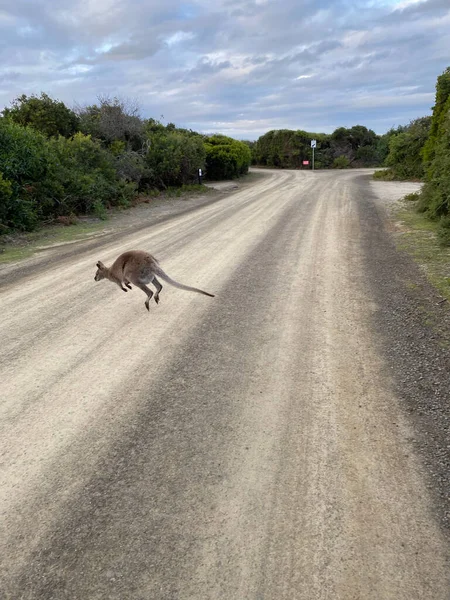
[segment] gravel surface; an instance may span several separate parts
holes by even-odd
[[[387,357],[385,375],[393,378],[396,392],[410,418],[415,430],[413,442],[422,459],[428,479],[427,487],[433,491],[441,523],[450,532],[450,307],[428,282],[424,274],[406,253],[397,251],[394,240],[385,226],[389,206],[394,200],[419,189],[419,183],[371,182],[372,195],[367,194],[367,183],[364,177],[360,179],[360,196],[361,225],[364,230],[365,266],[370,275],[371,291],[380,308],[373,315],[374,331],[378,333],[383,354]]]
[[[448,349],[444,345],[449,316],[410,259],[397,253],[384,228],[382,207],[370,184],[370,171],[312,172],[266,170],[257,183],[197,208],[137,224],[95,240],[46,250],[44,256],[0,269],[0,381],[0,597],[9,600],[350,600],[448,600],[450,550],[444,525],[448,421]],[[97,259],[109,264],[126,249],[150,250],[173,279],[217,294],[213,299],[164,286],[159,305],[144,309],[145,294],[135,288],[125,294],[109,281],[93,282]]]

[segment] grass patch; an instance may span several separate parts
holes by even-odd
[[[402,175],[402,173],[390,168],[385,169],[377,170],[373,173],[373,179],[377,180],[390,181],[404,181],[419,182],[423,181],[420,178]]]
[[[0,236],[0,264],[16,262],[29,257],[44,247],[54,246],[82,240],[103,233],[107,227],[105,223],[109,216],[128,210],[124,207],[118,207],[108,210],[101,206],[94,207],[94,214],[80,219],[73,217],[59,217],[59,223],[42,226],[34,231],[25,233],[19,232]],[[142,203],[150,203],[154,201],[168,201],[173,198],[190,198],[194,196],[215,193],[211,189],[203,185],[193,184],[175,188],[169,188],[164,191],[152,189],[141,195],[134,200],[132,205],[136,206]]]
[[[388,181],[392,181],[395,179],[395,175],[391,169],[381,169],[383,170],[378,170],[373,173],[373,179],[378,180]]]
[[[153,200],[163,200],[169,198],[177,198],[190,197],[200,195],[204,195],[212,192],[211,188],[204,185],[196,184],[191,184],[187,185],[184,185],[180,187],[169,187],[164,190],[154,189],[150,189],[138,195],[132,202],[132,207],[142,203],[148,203]]]
[[[409,253],[425,272],[431,284],[437,288],[444,298],[450,299],[450,248],[441,246],[438,234],[439,230],[439,224],[430,220],[416,210],[416,202],[412,202],[410,197],[394,212],[394,217],[399,224],[401,232],[397,238],[398,247]]]
[[[419,200],[420,196],[420,192],[413,192],[404,196],[403,200],[409,202],[416,202]]]
[[[31,256],[37,251],[47,246],[62,244],[87,238],[103,230],[105,226],[102,222],[94,221],[96,222],[78,222],[69,226],[61,225],[49,225],[32,232],[6,235],[0,237],[0,264],[18,261]]]
[[[192,184],[188,185],[184,185],[180,187],[171,187],[167,188],[164,192],[160,192],[162,196],[173,197],[182,197],[186,195],[201,195],[209,193],[211,190],[206,186],[198,184]]]

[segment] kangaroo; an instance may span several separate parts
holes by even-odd
[[[170,278],[161,268],[156,258],[144,251],[127,251],[119,256],[109,268],[104,265],[100,260],[96,265],[98,269],[94,277],[95,281],[99,281],[103,279],[107,279],[115,283],[125,292],[132,288],[131,283],[140,288],[148,296],[144,304],[149,312],[149,302],[153,296],[156,303],[159,304],[159,295],[163,287],[156,277],[156,275],[166,282],[177,288],[202,294],[213,297],[214,295],[202,290],[179,283]],[[156,294],[146,286],[151,282],[156,288]]]

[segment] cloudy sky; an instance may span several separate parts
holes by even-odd
[[[450,0],[67,0],[0,0],[0,110],[19,95],[45,92],[69,105],[93,103],[99,95],[121,96],[138,100],[143,117],[152,117],[203,132],[221,132],[238,138],[253,139],[271,129],[287,128],[329,133],[339,126],[366,125],[380,134],[393,126],[430,113],[434,100],[436,78],[450,63]]]

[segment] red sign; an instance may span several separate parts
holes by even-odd
[[[302,164],[305,166],[309,165],[309,160],[304,160],[303,159]]]

